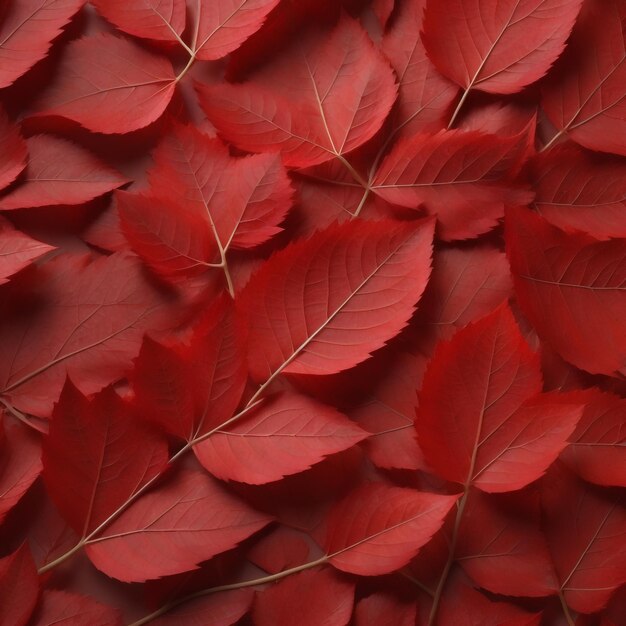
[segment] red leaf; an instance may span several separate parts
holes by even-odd
[[[130,411],[128,406],[109,386],[90,401],[69,382],[64,387],[59,401],[55,407],[49,434],[45,440],[43,451],[44,478],[49,494],[67,521],[80,537],[87,537],[121,507],[143,486],[162,472],[169,458],[166,442],[147,429]]]
[[[502,496],[487,495],[473,489],[470,494],[460,527],[456,555],[457,560],[466,572],[478,585],[496,594],[515,596],[540,597],[555,594],[558,587],[546,541],[539,529],[539,508],[529,505],[527,496],[518,494]]]
[[[355,490],[333,508],[329,514],[324,545],[332,565],[343,571],[356,574],[370,576],[390,573],[406,565],[429,540],[441,526],[447,514],[457,500],[457,496],[444,496],[396,487],[390,487],[380,483],[369,483]]]
[[[317,374],[335,373],[360,363],[402,329],[420,298],[430,271],[432,222],[405,223],[352,221],[341,225],[335,225],[274,255],[253,277],[247,287],[239,310],[250,329],[249,361],[252,377],[258,381],[264,381],[280,373]]]
[[[491,0],[428,0],[423,29],[423,40],[430,58],[441,72],[467,90],[476,89],[493,93],[513,94],[543,76],[562,52],[583,0],[506,0],[495,2]]]
[[[196,569],[197,564],[233,547],[269,523],[271,518],[254,510],[224,490],[215,480],[200,472],[184,470],[142,497],[129,507],[96,538],[87,543],[86,553],[96,567],[108,575],[126,582],[139,582]]]
[[[438,626],[539,626],[541,615],[533,615],[511,604],[490,600],[476,590],[466,584],[461,577],[457,575],[453,579],[444,593],[437,622]]]
[[[31,238],[25,234],[12,228],[8,223],[0,222],[0,286],[8,281],[9,277],[28,266],[35,260],[55,249],[54,247]]]
[[[348,414],[363,428],[372,434],[362,444],[373,463],[379,467],[387,469],[405,469],[412,470],[425,469],[422,453],[417,444],[414,426],[415,411],[417,406],[417,390],[420,386],[426,364],[425,359],[403,352],[397,351],[390,363],[385,363],[384,370],[376,380],[370,382],[371,396],[367,398]],[[383,368],[376,367],[376,371]]]
[[[502,305],[495,312],[457,332],[449,342],[440,345],[429,365],[423,382],[416,424],[419,442],[428,464],[443,478],[465,485],[472,484],[485,492],[501,492],[519,489],[540,477],[563,449],[583,410],[573,400],[554,394],[534,395],[542,389],[538,357],[531,352],[518,329],[509,309]]]
[[[272,575],[308,562],[311,550],[310,541],[302,532],[294,530],[286,526],[280,525],[269,534],[257,541],[246,557],[254,564]]]
[[[0,107],[0,189],[3,189],[13,182],[26,166],[27,154],[27,147],[19,132],[18,128],[11,123],[3,108]]]
[[[602,489],[585,483],[558,465],[551,472],[543,483],[543,502],[545,517],[545,530],[560,584],[560,590],[570,608],[581,613],[591,613],[601,610],[607,603],[613,591],[626,582],[626,510],[619,490]]]
[[[333,32],[323,35],[316,31],[302,37],[270,65],[258,72],[249,82],[239,85],[197,86],[202,105],[207,115],[223,137],[243,149],[254,152],[280,152],[286,164],[299,167],[308,166],[333,159],[359,147],[379,130],[396,97],[393,74],[385,59],[377,52],[358,24],[344,15]]]
[[[439,74],[427,57],[422,43],[417,33],[421,30],[425,0],[406,0],[397,7],[391,27],[384,36],[381,46],[382,50],[389,59],[398,77],[399,85],[399,97],[392,115],[391,136],[408,137],[420,131],[438,130],[445,125],[444,119],[459,89],[447,79]]]
[[[88,152],[69,142],[50,135],[39,135],[26,140],[29,156],[25,175],[20,178],[20,183],[0,198],[0,210],[4,210],[55,205],[71,205],[82,204],[114,189],[128,182],[124,177]]]
[[[208,309],[196,327],[188,344],[167,347],[149,338],[145,338],[131,378],[136,396],[135,400],[139,414],[175,436],[189,441],[214,429],[230,418],[240,401],[247,377],[243,339],[243,333],[235,329],[232,304],[225,298],[220,298]]]
[[[551,223],[566,231],[579,230],[601,239],[613,237],[626,237],[626,165],[618,158],[595,154],[573,147],[553,149],[537,156],[532,160],[530,169],[536,194],[534,204],[538,212]]]
[[[167,58],[147,51],[131,41],[105,33],[86,37],[69,43],[60,64],[58,77],[38,102],[37,116],[59,116],[75,121],[89,130],[102,133],[125,133],[142,128],[158,119],[169,103],[174,91],[175,77],[171,64]]]
[[[121,228],[132,249],[151,269],[164,278],[177,282],[192,277],[204,274],[215,261],[216,246],[204,219],[176,201],[165,201],[147,195],[118,192],[116,198]]]
[[[450,339],[458,329],[488,314],[512,294],[512,283],[506,256],[495,248],[483,246],[476,246],[471,248],[444,248],[435,252],[433,262],[433,271],[418,310],[417,318],[421,325],[427,325],[428,334],[424,333],[422,327],[416,334],[420,349],[430,355],[437,341]]]
[[[13,508],[34,482],[41,472],[41,446],[36,435],[20,424],[12,424],[6,420],[0,420],[0,524],[8,512]]]
[[[220,59],[236,49],[251,35],[259,29],[268,13],[278,4],[279,0],[199,0],[194,17],[197,22],[197,28],[194,38],[193,48],[198,59],[203,60],[213,60]]]
[[[626,305],[626,247],[623,240],[599,242],[585,234],[566,234],[527,210],[514,210],[507,215],[506,231],[507,251],[513,273],[517,298],[523,311],[543,339],[549,342],[564,359],[589,372],[611,374],[618,372],[626,373],[626,327],[623,322],[623,312]]]
[[[383,593],[375,593],[363,599],[356,604],[354,626],[415,626],[416,622],[416,612],[417,608],[415,602],[402,601],[389,594]]]
[[[254,247],[265,242],[281,230],[278,226],[284,219],[291,204],[292,189],[285,171],[277,156],[263,155],[234,158],[230,156],[227,147],[217,139],[209,137],[191,126],[174,125],[173,130],[159,146],[154,155],[155,166],[149,173],[151,191],[162,200],[176,200],[180,205],[180,197],[184,198],[185,209],[202,218],[212,238],[225,253],[229,248],[242,249]]]
[[[134,36],[161,41],[177,41],[185,28],[186,16],[186,0],[91,0],[93,4],[101,15],[121,30]]]
[[[179,626],[183,624],[190,626],[231,626],[239,621],[248,611],[252,602],[254,594],[253,590],[247,589],[233,590],[198,598],[172,610],[165,615],[150,622],[152,626]]]
[[[36,568],[27,546],[22,546],[16,552],[0,560],[0,606],[2,610],[0,614],[0,626],[26,626],[37,601],[39,593],[39,582]]]
[[[139,351],[141,339],[147,328],[154,332],[171,326],[172,301],[146,282],[136,259],[123,253],[89,262],[86,258],[67,255],[55,259],[34,271],[32,283],[22,285],[7,285],[0,310],[0,343],[5,358],[0,361],[0,394],[18,408],[37,415],[48,415],[68,375],[84,393],[94,392],[121,377],[129,368],[130,361]],[[36,299],[28,289],[29,285],[36,287]]]
[[[345,450],[367,437],[367,433],[330,406],[326,406],[305,396],[288,393],[269,399],[258,409],[195,446],[194,450],[202,465],[218,478],[254,484],[262,484],[278,480],[284,476],[301,472],[324,459],[328,455]]]
[[[345,626],[349,623],[352,611],[354,598],[354,584],[348,582],[329,569],[324,569],[304,572],[289,577],[259,594],[254,604],[253,615],[255,626],[292,626],[295,618],[300,626]]]
[[[505,206],[528,204],[533,194],[511,180],[512,171],[518,167],[522,144],[519,137],[499,137],[471,131],[467,132],[452,130],[431,135],[419,134],[397,143],[383,162],[375,176],[373,190],[389,202],[416,209],[422,206],[430,213],[437,215],[441,236],[447,240],[471,238],[488,231],[503,217]]]
[[[544,83],[542,105],[549,119],[558,129],[558,137],[564,134],[587,148],[626,155],[626,68],[624,50],[626,19],[626,7],[621,0],[604,0],[600,2],[585,2],[563,59],[551,80]]]
[[[60,624],[67,624],[67,626],[107,626],[122,626],[121,614],[115,609],[104,605],[88,597],[59,590],[47,590],[43,593],[40,605],[33,617],[32,626],[56,626]]]
[[[20,0],[5,3],[0,14],[0,88],[10,85],[46,55],[53,40],[61,33],[62,29],[84,4],[84,0]]]
[[[574,471],[586,480],[601,485],[626,487],[626,401],[612,394],[604,393],[596,389],[590,389],[581,394],[581,400],[585,400],[585,408],[578,426],[569,439],[570,444],[559,457]]]

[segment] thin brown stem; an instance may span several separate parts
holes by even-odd
[[[11,404],[3,398],[0,397],[0,404],[4,407],[6,411],[21,422],[36,431],[42,434],[47,434],[47,430],[44,426],[40,425],[34,423],[30,417],[17,409]]]
[[[562,590],[559,590],[558,596],[561,604],[564,616],[569,626],[575,626],[575,621],[572,615],[568,606]]]
[[[310,569],[322,565],[327,562],[330,557],[324,556],[319,559],[288,569],[278,573],[258,578],[231,584],[223,585],[205,589],[188,595],[173,601],[164,605],[149,615],[129,624],[129,626],[142,626],[163,615],[176,607],[195,599],[220,592],[240,589],[274,582],[296,573]]]
[[[402,569],[399,573],[408,580],[414,584],[425,593],[431,597],[434,597],[434,591],[432,590],[408,572]]]
[[[450,120],[447,129],[451,129],[455,122],[471,90],[469,87],[464,92],[455,109]]]
[[[428,622],[428,626],[433,626],[436,622],[437,614],[444,589],[452,566],[454,562],[459,531],[464,512],[469,494],[469,489],[467,486],[458,504],[458,506],[450,543],[448,558],[441,575],[434,595]]]
[[[550,139],[550,141],[543,146],[539,151],[540,153],[545,151],[551,148],[554,143],[561,137],[565,134],[565,130],[563,129],[559,131]]]

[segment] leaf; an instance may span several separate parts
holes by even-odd
[[[0,605],[3,609],[0,615],[0,626],[26,626],[37,601],[39,593],[39,582],[35,565],[27,546],[23,545],[13,553],[0,560]]]
[[[160,41],[177,41],[185,29],[186,15],[186,0],[91,0],[100,14],[122,31],[135,36]]]
[[[550,80],[543,85],[542,106],[549,119],[557,128],[559,137],[564,134],[578,143],[590,149],[626,155],[626,57],[624,44],[626,23],[626,8],[620,0],[605,0],[601,2],[586,2],[562,60]]]
[[[18,502],[41,473],[41,446],[35,434],[29,431],[19,424],[12,424],[4,418],[0,423],[0,523],[4,520],[5,516]]]
[[[626,581],[626,554],[624,538],[626,526],[626,512],[620,491],[592,486],[582,481],[560,466],[556,466],[543,484],[543,501],[546,535],[558,577],[560,589],[569,607],[580,613],[591,613],[601,610],[607,604],[612,592]]]
[[[104,532],[87,544],[86,553],[95,566],[107,575],[126,582],[139,582],[196,569],[197,564],[233,547],[268,524],[272,519],[254,510],[224,490],[215,480],[200,472],[184,470],[138,500],[109,525]]]
[[[308,537],[301,532],[293,530],[287,526],[280,525],[276,527],[268,534],[256,542],[247,555],[248,560],[270,574],[274,574],[308,563],[311,550],[309,544]]]
[[[240,46],[246,39],[260,28],[269,12],[278,4],[278,0],[199,0],[197,4],[195,18],[197,24],[193,47],[196,57],[201,60],[216,60],[225,56]]]
[[[187,211],[202,218],[212,238],[221,250],[251,248],[266,242],[282,229],[278,226],[284,219],[291,205],[293,192],[288,177],[277,156],[271,155],[259,155],[235,158],[230,156],[227,148],[220,140],[209,137],[192,126],[175,125],[172,131],[158,146],[154,155],[155,166],[149,172],[150,187],[154,195],[163,200],[176,200],[179,205],[182,196]]]
[[[423,27],[423,41],[429,56],[439,71],[468,91],[474,89],[494,93],[508,94],[517,92],[542,77],[562,52],[580,8],[582,0],[505,0],[498,2],[491,0],[428,0]]]
[[[416,470],[425,469],[423,457],[416,440],[414,422],[417,403],[417,390],[421,383],[426,364],[426,360],[406,352],[397,351],[382,367],[376,367],[377,378],[373,380],[368,376],[367,392],[371,392],[368,398],[363,391],[361,401],[348,415],[371,434],[362,445],[372,462],[378,467],[385,469],[401,469]]]
[[[549,224],[542,218],[522,209],[508,212],[506,227],[507,254],[511,265],[516,293],[520,306],[541,337],[546,341],[567,361],[589,372],[612,375],[617,372],[626,373],[626,333],[622,313],[626,304],[626,248],[623,240],[600,242],[585,234],[566,234]]]
[[[536,195],[534,205],[538,213],[555,226],[567,231],[578,230],[600,239],[615,237],[626,237],[626,182],[626,165],[616,157],[591,153],[572,146],[556,148],[538,155],[530,162],[530,170]]]
[[[307,469],[327,456],[347,449],[367,437],[367,433],[333,408],[301,395],[286,393],[268,400],[261,407],[197,445],[194,450],[202,465],[216,477],[226,480],[233,480],[250,484],[264,484]]]
[[[503,216],[505,206],[528,204],[533,195],[511,178],[519,163],[521,142],[519,137],[498,137],[473,131],[468,132],[453,130],[432,134],[421,134],[399,141],[383,161],[374,179],[373,191],[389,202],[415,209],[423,206],[428,213],[437,215],[441,236],[446,240],[473,238],[493,228]]]
[[[438,626],[539,626],[541,619],[541,615],[528,613],[515,605],[500,601],[492,601],[470,586],[458,575],[454,575],[444,592],[437,622]]]
[[[68,380],[54,409],[49,434],[44,441],[43,452],[44,479],[50,496],[66,520],[80,537],[87,537],[121,507],[142,487],[161,473],[168,461],[167,442],[153,433],[133,415],[128,406],[109,386],[89,401]]]
[[[323,35],[315,30],[302,36],[271,65],[261,70],[247,82],[239,85],[223,84],[215,86],[196,85],[201,103],[207,115],[223,138],[250,152],[280,152],[285,164],[296,167],[308,166],[331,160],[355,149],[372,137],[380,129],[396,97],[396,88],[392,71],[387,62],[375,49],[358,24],[344,15],[333,31]]]
[[[585,399],[585,408],[577,427],[569,440],[570,444],[561,454],[560,459],[566,463],[570,469],[586,480],[600,485],[626,487],[626,431],[626,401],[612,394],[602,392],[593,388],[581,393],[581,399]]]
[[[403,488],[387,486],[382,483],[365,483],[332,508],[328,518],[324,545],[331,564],[344,572],[369,576],[388,574],[406,565],[440,528],[447,514],[457,500],[457,496],[444,496]]]
[[[27,154],[27,149],[25,141],[23,140],[17,127],[11,123],[3,108],[0,107],[0,189],[3,189],[13,182],[26,166]]]
[[[36,117],[49,116],[59,116],[76,122],[90,131],[109,134],[116,133],[127,133],[145,127],[159,118],[171,100],[175,85],[175,76],[170,62],[167,58],[145,50],[133,42],[107,33],[81,38],[68,44],[60,64],[58,77],[38,101]]]
[[[19,231],[12,228],[8,223],[0,222],[0,285],[6,283],[10,277],[31,264],[32,262],[55,249],[54,247],[31,238],[27,235]]]
[[[240,401],[247,379],[245,360],[244,332],[236,328],[233,316],[233,308],[231,302],[225,298],[220,298],[209,307],[196,325],[188,342],[178,345],[163,345],[148,337],[144,339],[131,379],[138,413],[174,436],[189,441],[220,426],[232,416]]]
[[[519,489],[540,477],[565,446],[580,417],[582,409],[575,401],[555,394],[535,395],[542,389],[538,357],[531,352],[518,329],[509,309],[503,305],[491,314],[457,332],[449,342],[440,344],[426,371],[419,399],[420,403],[416,423],[419,443],[428,464],[441,477],[467,486],[471,484],[486,492],[503,492]]]
[[[435,252],[433,260],[433,272],[420,304],[417,319],[420,325],[425,325],[428,334],[422,330],[418,335],[419,348],[427,354],[431,354],[437,341],[450,339],[457,330],[486,315],[492,311],[512,294],[512,283],[508,263],[504,254],[492,247],[478,245],[471,248],[443,248]]]
[[[250,328],[248,360],[252,377],[257,381],[264,381],[280,373],[317,374],[334,373],[351,367],[363,361],[404,327],[422,293],[430,271],[432,222],[398,223],[389,220],[376,222],[355,221],[330,227],[275,254],[251,279],[240,302],[239,312],[244,324]]]
[[[237,623],[248,611],[253,600],[254,592],[249,589],[232,590],[196,599],[172,610],[165,615],[151,622],[153,626],[177,626],[181,624],[196,624],[200,626],[231,626]]]
[[[355,626],[414,626],[416,623],[416,617],[417,610],[416,603],[404,600],[400,600],[389,593],[375,593],[357,602],[355,610],[355,618],[354,622]]]
[[[253,608],[254,624],[258,626],[290,626],[296,614],[299,626],[346,626],[350,621],[354,598],[354,584],[338,576],[330,568],[303,572],[290,577],[267,589],[258,595]]]
[[[124,177],[88,152],[65,140],[49,135],[37,135],[26,140],[29,156],[25,175],[20,178],[20,182],[6,194],[0,197],[0,210],[5,210],[56,205],[71,205],[82,204],[108,192],[128,182]]]
[[[175,283],[188,278],[202,275],[213,266],[216,246],[204,219],[176,201],[164,201],[147,195],[122,192],[116,194],[116,204],[120,219],[120,226],[133,251],[158,275]]]
[[[6,3],[0,14],[0,88],[9,86],[46,55],[53,41],[61,32],[63,28],[84,4],[84,0],[21,0]]]
[[[60,624],[68,626],[92,626],[96,624],[100,626],[121,626],[122,622],[121,614],[117,610],[97,602],[89,597],[60,590],[44,590],[39,607],[33,617],[33,626],[56,626]]]
[[[381,48],[390,61],[398,77],[399,87],[398,99],[391,116],[390,136],[408,137],[418,132],[436,131],[444,126],[444,119],[458,92],[458,88],[438,72],[428,58],[421,40],[417,33],[421,30],[425,0],[408,0],[397,7],[390,27],[383,38]]]
[[[83,393],[92,393],[120,378],[129,369],[130,361],[139,351],[143,334],[148,329],[153,332],[170,328],[173,322],[173,298],[159,291],[145,280],[138,262],[134,257],[121,253],[89,262],[85,256],[63,255],[34,270],[29,281],[3,287],[5,294],[0,307],[0,345],[5,356],[0,362],[0,395],[21,410],[41,416],[49,415],[68,374]]]
[[[456,555],[457,561],[474,581],[483,588],[497,594],[513,596],[534,597],[548,596],[556,593],[558,586],[546,540],[539,528],[539,508],[524,494],[501,495],[496,497],[471,490],[460,527]]]

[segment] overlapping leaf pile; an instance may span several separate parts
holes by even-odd
[[[626,484],[626,1],[616,0],[91,0],[6,0],[0,10],[0,472],[0,626],[234,625],[293,626],[622,626],[626,623],[626,518],[622,493]]]

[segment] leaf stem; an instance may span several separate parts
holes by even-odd
[[[36,431],[42,434],[47,434],[47,430],[44,426],[40,426],[36,424],[25,414],[17,409],[5,399],[0,397],[0,402],[7,412],[24,424]]]
[[[216,593],[221,592],[240,589],[274,582],[296,573],[310,569],[325,564],[330,557],[325,556],[318,559],[283,571],[278,573],[250,580],[208,588],[188,595],[168,603],[164,605],[152,613],[128,625],[129,626],[142,626],[159,617],[180,605],[195,599]]]
[[[569,626],[575,626],[575,621],[571,614],[570,610],[565,599],[562,589],[559,589],[558,595],[562,608],[564,616]]]
[[[447,129],[451,129],[455,122],[457,117],[459,114],[471,90],[469,87],[464,92],[456,107],[448,124]]]
[[[561,137],[565,134],[565,129],[561,129],[539,150],[540,153],[545,151],[551,148],[554,143]]]
[[[465,490],[458,504],[449,550],[448,558],[441,575],[436,589],[434,595],[428,622],[428,626],[434,626],[443,591],[445,587],[451,568],[454,563],[459,531],[462,519],[468,498],[469,494],[469,487],[466,486]]]

